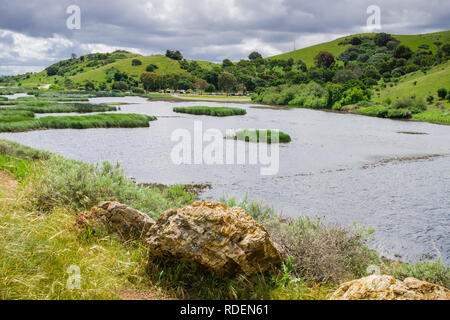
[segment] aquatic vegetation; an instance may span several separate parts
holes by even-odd
[[[79,113],[106,112],[113,111],[117,111],[117,107],[110,106],[103,104],[77,103],[59,103],[51,101],[31,101],[29,102],[21,102],[11,109],[31,111],[37,113],[70,113],[74,112]]]
[[[23,110],[5,109],[0,109],[0,123],[13,122],[30,120],[34,118],[34,113],[30,111]]]
[[[29,120],[21,121],[0,123],[0,132],[17,132],[34,130],[53,129],[70,129],[105,128],[126,128],[149,127],[149,121],[156,120],[156,117],[136,114],[95,114],[97,115],[75,116],[66,116],[56,117],[52,116]]]
[[[272,143],[272,136],[277,132],[270,130],[242,130],[235,132],[235,134],[226,138],[231,139],[240,140],[250,142],[263,142]],[[291,137],[287,134],[280,131],[276,133],[280,134],[279,135],[278,142],[281,143],[287,143],[291,142]]]
[[[185,113],[197,115],[205,115],[221,117],[227,116],[244,115],[246,114],[246,110],[241,108],[219,107],[196,106],[190,107],[177,107],[173,109],[174,112],[181,113]]]

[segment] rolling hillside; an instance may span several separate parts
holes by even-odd
[[[71,68],[70,73],[75,73],[66,77],[76,83],[82,83],[89,80],[95,83],[107,80],[107,71],[112,68],[116,69],[127,74],[134,79],[137,80],[142,73],[145,72],[148,65],[153,64],[159,68],[153,71],[157,74],[173,74],[188,75],[189,73],[181,68],[179,62],[168,58],[164,55],[160,55],[144,56],[126,52],[123,57],[116,57],[116,61],[102,66],[89,66],[89,60],[79,63]],[[27,87],[35,87],[59,82],[63,81],[64,77],[57,75],[48,77],[46,69],[38,73],[30,74],[28,78],[21,81],[22,86]],[[202,68],[211,69],[214,63],[206,61],[196,61]],[[136,66],[132,65],[132,59],[139,59],[143,64]]]
[[[138,80],[141,73],[145,72],[148,65],[153,64],[158,67],[154,72],[158,74],[169,74],[190,75],[187,71],[182,69],[178,61],[170,59],[163,55],[144,56],[124,51],[117,51],[109,54],[92,54],[73,60],[65,60],[55,64],[59,68],[63,68],[65,72],[60,75],[48,76],[46,70],[38,73],[25,75],[20,78],[20,85],[26,87],[36,87],[56,83],[60,84],[67,80],[67,79],[77,84],[82,84],[86,81],[91,81],[96,85],[107,80],[107,71],[114,68],[123,73],[125,73],[134,80]],[[328,51],[332,53],[337,57],[349,47],[348,40],[356,36],[372,36],[375,34],[359,34],[341,38],[328,42],[267,58],[268,59],[280,59],[282,60],[291,58],[304,61],[310,68],[314,63],[314,57],[321,51]],[[434,42],[450,43],[450,31],[443,31],[434,33],[418,35],[393,35],[396,39],[413,50],[417,50],[419,46],[435,52],[437,47]],[[202,68],[211,69],[216,64],[211,62],[203,61],[196,61]],[[132,59],[139,59],[143,64],[136,66],[132,65]],[[392,89],[400,91],[403,86],[399,86]],[[436,75],[439,79],[441,76]]]
[[[282,59],[286,60],[292,58],[295,60],[301,60],[309,66],[314,65],[314,57],[321,51],[327,51],[332,53],[336,57],[347,49],[351,45],[339,45],[343,40],[357,36],[372,36],[375,34],[357,34],[336,39],[332,41],[304,48],[268,58],[269,59]],[[392,35],[403,44],[409,47],[413,50],[417,50],[419,46],[424,44],[429,46],[429,49],[434,52],[436,49],[434,42],[438,41],[445,43],[450,41],[450,31],[444,31],[435,33],[416,35]]]
[[[442,88],[450,89],[450,60],[447,63],[433,67],[425,73],[419,71],[403,76],[400,80],[398,84],[392,87],[387,87],[381,90],[379,96],[377,94],[374,98],[375,101],[381,101],[387,98],[394,100],[401,97],[415,95],[420,98],[424,98],[429,95],[436,96],[437,89]]]

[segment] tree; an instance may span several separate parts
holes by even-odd
[[[154,64],[151,64],[147,66],[146,69],[147,72],[152,72],[156,70],[157,68],[158,70],[158,66]]]
[[[203,91],[207,90],[209,86],[208,82],[200,78],[195,78],[195,80],[193,82],[193,88],[197,90]]]
[[[171,59],[180,61],[183,60],[183,56],[180,51],[176,50],[177,51],[167,50],[166,53],[166,57],[170,58]]]
[[[231,91],[235,90],[235,89],[237,85],[237,81],[233,74],[226,72],[222,72],[219,76],[218,81],[219,89],[223,90],[224,91],[228,94]]]
[[[142,73],[140,77],[140,80],[143,85],[143,86],[146,91],[153,90],[157,90],[159,87],[158,82],[159,78],[156,74],[148,72],[144,72],[146,73]]]
[[[89,81],[85,83],[85,86],[86,90],[90,90],[91,91],[95,89],[95,87],[94,83],[93,83],[90,81]]]
[[[437,91],[438,95],[439,98],[443,100],[444,99],[446,98],[447,94],[447,90],[444,88],[442,88]]]
[[[48,76],[52,76],[57,74],[59,70],[59,68],[57,66],[53,65],[51,66],[46,69],[47,73]]]
[[[225,69],[225,67],[229,67],[233,66],[233,62],[232,61],[228,59],[224,59],[223,62],[223,64],[222,64]]]
[[[251,61],[258,59],[258,58],[262,58],[262,55],[259,53],[255,51],[249,54],[251,55],[248,56],[249,60],[253,60]]]
[[[384,33],[379,33],[374,36],[374,41],[378,46],[383,47],[381,46],[386,46],[389,41],[393,40],[392,36],[390,34]]]
[[[353,37],[350,42],[353,45],[360,45],[362,42],[361,38],[357,37]]]
[[[137,66],[142,65],[142,61],[138,59],[133,59],[132,62],[132,66]]]
[[[128,90],[128,86],[126,82],[122,81],[115,81],[112,87],[113,90],[117,90],[124,91]]]
[[[331,67],[335,62],[335,59],[333,54],[329,52],[325,51],[321,51],[316,55],[314,59],[315,63],[318,67],[327,68]]]
[[[348,69],[344,69],[337,71],[335,75],[334,76],[333,81],[337,83],[344,83],[352,79],[357,79],[358,77],[352,70]]]
[[[442,48],[443,53],[444,52],[446,56],[449,56],[450,54],[450,43],[445,44]]]
[[[399,45],[394,51],[394,57],[399,59],[400,58],[407,59],[411,58],[413,52],[412,51],[410,48],[404,45]]]

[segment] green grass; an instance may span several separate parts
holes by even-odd
[[[0,154],[0,170],[7,172],[13,176],[15,180],[23,181],[30,173],[31,167],[34,160],[25,158],[25,159],[6,154]]]
[[[267,59],[272,59],[287,60],[291,58],[295,60],[293,61],[302,60],[309,67],[314,65],[314,57],[321,51],[327,51],[331,53],[336,57],[347,49],[348,45],[343,46],[338,44],[345,38],[341,38],[328,42],[308,47],[293,51],[270,57]]]
[[[450,89],[450,60],[444,64],[439,65],[432,68],[425,73],[421,71],[415,72],[402,77],[398,83],[392,87],[388,86],[379,90],[372,99],[376,103],[382,103],[388,100],[394,102],[402,98],[414,96],[425,101],[428,96],[434,96],[434,102],[428,105],[426,111],[412,115],[412,119],[419,121],[430,122],[440,124],[450,124],[450,102],[446,100],[438,101],[437,90],[440,88],[446,88]]]
[[[17,104],[13,107],[7,109],[13,110],[17,110],[30,111],[36,113],[83,113],[102,112],[117,111],[116,107],[106,105],[106,104],[75,103],[59,103],[52,101],[32,101],[28,102],[21,102]]]
[[[156,120],[156,118],[150,116],[135,114],[95,114],[97,115],[78,116],[44,117],[37,119],[16,122],[0,123],[0,132],[19,132],[35,130],[54,129],[77,129],[100,128],[126,128],[149,127],[149,121]]]
[[[0,109],[0,123],[14,122],[23,121],[34,119],[35,114],[31,111],[21,110],[16,110],[12,108],[8,108],[10,109]]]
[[[184,113],[198,115],[204,115],[221,117],[228,116],[245,115],[247,110],[239,108],[219,107],[196,106],[190,107],[177,107],[173,109],[174,112],[179,113]]]
[[[429,122],[439,124],[445,124],[450,125],[450,110],[448,107],[447,110],[436,110],[438,109],[429,110],[425,111],[425,112],[413,115],[413,119],[419,121]]]
[[[120,290],[142,290],[157,299],[169,298],[190,299],[277,299],[304,300],[327,299],[342,281],[367,275],[366,270],[368,265],[383,262],[363,244],[366,236],[362,230],[353,231],[338,227],[327,227],[322,222],[303,217],[292,221],[275,215],[272,209],[263,207],[259,204],[246,202],[237,203],[232,199],[225,201],[229,206],[240,206],[265,227],[274,241],[278,241],[292,258],[286,260],[281,271],[274,274],[260,274],[250,278],[241,275],[229,278],[220,277],[185,263],[171,263],[167,261],[149,261],[147,248],[139,241],[120,242],[117,237],[106,234],[95,235],[88,231],[75,228],[76,215],[100,201],[118,201],[129,205],[156,218],[165,210],[186,205],[195,201],[196,197],[186,192],[184,186],[174,186],[164,190],[151,187],[140,187],[125,177],[119,167],[106,163],[97,166],[66,159],[60,156],[26,147],[16,143],[0,140],[0,169],[10,172],[20,183],[16,193],[8,195],[9,199],[0,199],[0,299],[58,300],[121,299]],[[423,263],[415,265],[403,264],[394,268],[382,266],[383,272],[403,278],[410,276],[448,286],[449,273],[448,268],[438,263]],[[70,276],[68,272],[70,265],[79,267],[81,274],[81,290],[70,290],[67,285]]]
[[[375,34],[358,34],[344,37],[328,42],[308,47],[293,51],[270,57],[267,59],[281,59],[285,60],[292,58],[295,60],[301,60],[309,66],[314,66],[314,57],[321,51],[327,51],[332,53],[336,57],[347,49],[351,45],[339,45],[339,42],[347,38],[351,38],[355,36],[372,36]],[[408,46],[413,50],[417,50],[421,44],[428,44],[434,53],[436,50],[436,46],[432,43],[439,41],[445,44],[450,41],[450,31],[443,31],[434,33],[418,35],[392,35],[403,44]]]
[[[233,136],[227,137],[231,139],[255,142],[263,142],[272,143],[272,136],[274,132],[270,130],[241,130],[236,132]],[[278,143],[287,143],[291,142],[291,137],[286,133],[279,131]]]
[[[425,73],[421,71],[418,71],[404,76],[400,78],[399,83],[392,87],[388,86],[385,88],[381,88],[380,92],[374,95],[373,100],[377,102],[381,102],[388,98],[394,100],[402,97],[414,95],[419,98],[424,98],[429,95],[437,96],[437,90],[440,88],[446,88],[450,89],[450,60],[444,64],[438,65],[432,68]]]

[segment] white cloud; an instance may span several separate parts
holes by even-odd
[[[138,54],[143,54],[140,49],[129,47],[114,46],[110,46],[105,44],[97,43],[91,43],[89,44],[81,44],[80,47],[84,52],[93,53],[101,53],[112,52],[118,50],[123,50]]]

